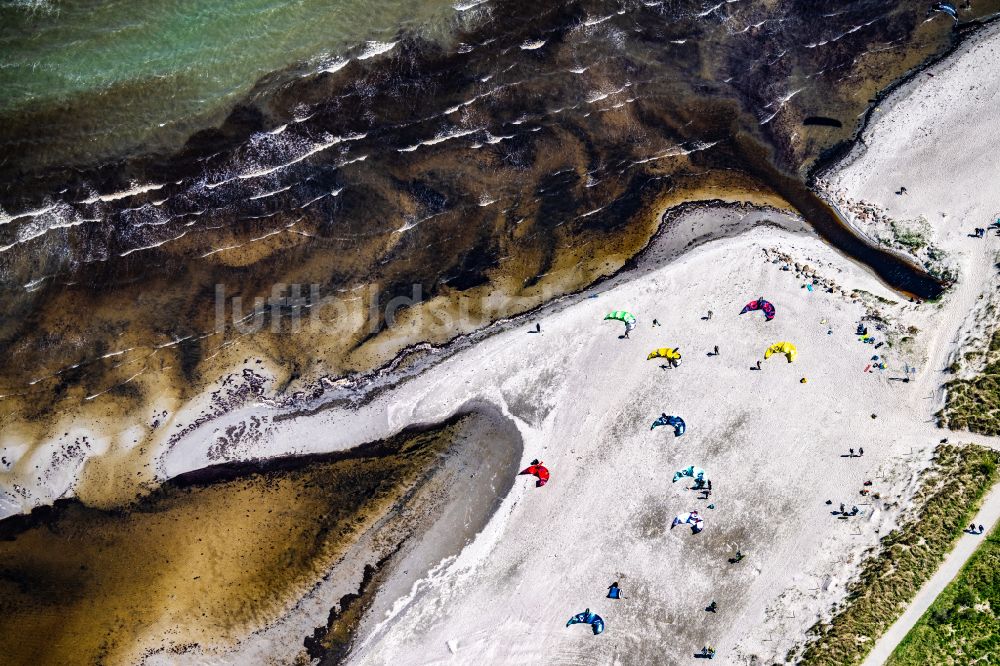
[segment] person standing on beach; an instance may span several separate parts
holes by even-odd
[[[540,333],[541,332],[541,328],[540,323],[536,323],[536,333]]]
[[[719,355],[719,348],[716,344],[714,347],[714,355],[717,356]]]
[[[849,457],[853,458],[854,456],[855,458],[855,452],[853,448],[850,448],[849,451]]]
[[[759,360],[757,360],[756,365],[757,370],[761,370],[761,361]]]
[[[864,455],[864,451],[863,447],[859,447],[859,457]]]
[[[652,322],[652,326],[655,327],[660,326],[660,324],[657,319],[654,318]]]

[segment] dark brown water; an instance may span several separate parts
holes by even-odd
[[[823,237],[901,291],[930,298],[942,288],[920,269],[855,237],[805,185],[810,167],[852,138],[877,92],[956,43],[958,32],[947,16],[927,17],[927,2],[700,1],[550,2],[503,0],[484,4],[446,40],[432,40],[401,28],[390,51],[370,58],[360,45],[337,71],[297,77],[263,76],[222,124],[193,132],[182,150],[75,160],[72,167],[38,166],[2,133],[0,255],[4,312],[0,321],[0,420],[45,425],[54,413],[140,414],[154,394],[181,398],[253,354],[266,359],[290,382],[321,372],[347,373],[383,363],[405,345],[424,339],[442,341],[462,328],[451,323],[391,328],[383,307],[420,284],[421,298],[441,314],[465,297],[481,322],[520,311],[612,272],[643,246],[656,227],[658,201],[692,198],[704,182],[722,177],[746,190],[773,193],[799,210]],[[377,305],[345,318],[342,308],[321,317],[322,330],[295,331],[272,313],[258,333],[215,325],[218,287],[247,301],[271,295],[275,284],[317,285],[306,303],[318,297],[342,306],[363,299]],[[999,9],[1000,2],[983,0],[961,13],[964,23]],[[496,292],[519,298],[491,311],[477,299]]]
[[[393,574],[394,561],[448,514],[451,500],[460,502],[459,520],[447,526],[426,569],[457,552],[484,526],[514,481],[522,446],[515,426],[492,410],[469,412],[433,427],[410,431],[345,452],[204,469],[176,478],[139,503],[110,510],[94,509],[72,499],[0,522],[0,635],[5,639],[4,665],[134,664],[143,654],[228,647],[284,615],[322,580],[333,581],[343,590],[360,590],[362,596],[351,605],[331,599],[331,626],[305,626],[300,633],[271,634],[283,652],[330,658],[347,654],[357,626],[378,585],[362,585],[362,572],[381,581]],[[420,562],[410,558],[408,569]]]

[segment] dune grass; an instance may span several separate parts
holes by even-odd
[[[985,447],[941,444],[935,451],[933,464],[927,470],[914,500],[916,514],[882,540],[879,549],[864,561],[859,578],[849,586],[847,597],[830,621],[817,623],[808,632],[816,639],[807,645],[800,659],[789,659],[808,666],[859,664],[872,648],[876,640],[902,613],[925,581],[931,577],[973,515],[985,493],[995,482],[1000,454]]]
[[[993,530],[966,564],[955,580],[950,583],[899,645],[887,661],[887,666],[912,666],[928,664],[946,665],[980,663],[995,663],[995,656],[1000,654],[1000,528]]]
[[[993,333],[987,353],[987,364],[979,375],[971,379],[956,379],[945,384],[947,395],[947,402],[944,408],[937,413],[939,425],[955,430],[967,430],[981,434],[995,436],[1000,435],[1000,328]]]

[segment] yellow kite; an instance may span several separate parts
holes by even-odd
[[[681,356],[678,348],[660,348],[653,351],[647,356],[647,360],[659,357],[665,358],[669,360],[679,360]]]
[[[793,362],[797,356],[797,349],[792,343],[783,341],[775,343],[768,347],[764,354],[764,358],[767,359],[774,354],[784,354],[786,357],[789,363]]]

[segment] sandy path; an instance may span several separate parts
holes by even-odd
[[[982,536],[964,533],[953,550],[949,553],[934,576],[923,585],[907,610],[888,630],[878,641],[862,666],[879,666],[886,661],[900,642],[920,619],[937,597],[956,576],[1000,518],[1000,483],[987,494],[982,506],[972,522],[985,527],[985,532]]]

